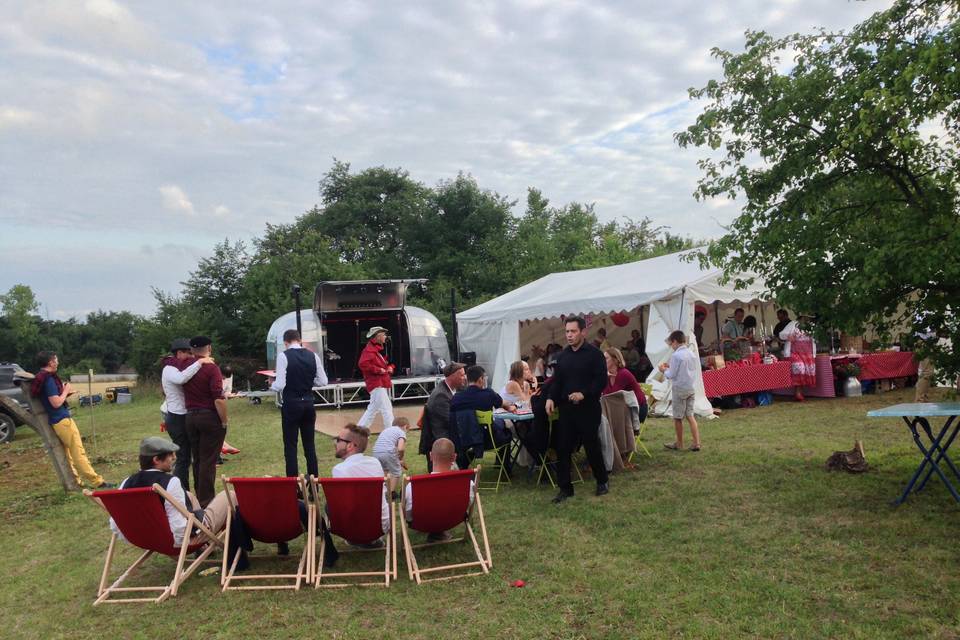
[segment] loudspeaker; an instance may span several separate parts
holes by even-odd
[[[476,365],[476,352],[460,352],[460,360],[463,364],[467,366],[471,366]]]

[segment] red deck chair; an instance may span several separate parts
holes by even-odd
[[[222,590],[300,589],[301,580],[308,583],[312,580],[313,546],[315,542],[316,516],[315,505],[307,498],[308,494],[304,477],[222,478],[232,508],[227,520],[225,546],[229,549],[230,533],[234,509],[239,508],[246,530],[252,539],[264,543],[288,542],[305,535],[304,546],[296,573],[235,575],[240,553],[235,554],[234,560],[228,570],[226,553],[223,558],[222,581]],[[231,581],[265,581],[292,580],[293,584],[279,584],[240,586],[232,586]],[[305,501],[307,510],[307,523],[306,530],[300,519],[298,486]]]
[[[215,534],[157,483],[151,488],[115,489],[92,492],[85,489],[84,494],[108,512],[128,542],[145,551],[112,585],[107,586],[118,537],[112,531],[105,563],[98,589],[98,597],[93,604],[110,603],[151,602],[159,603],[171,596],[176,596],[180,586],[207,558],[215,548],[224,549],[222,534]],[[135,587],[120,586],[154,553],[178,559],[172,582],[163,586]],[[174,546],[174,538],[167,519],[161,496],[183,514],[187,521],[186,531],[199,531],[190,541],[180,547]],[[115,593],[160,592],[158,597],[122,598],[111,598]],[[201,550],[200,554],[185,567],[187,555]]]
[[[321,537],[315,572],[315,587],[340,587],[353,585],[372,586],[389,586],[391,578],[396,579],[397,571],[396,548],[396,535],[394,503],[390,500],[390,530],[384,535],[382,525],[382,507],[386,478],[314,478],[315,497],[319,509],[320,486],[325,497],[324,522],[331,533],[351,543],[368,544],[385,537],[385,560],[384,571],[364,572],[332,572],[324,570],[323,561],[327,542]],[[362,578],[368,576],[378,576],[383,578],[382,582],[321,583],[324,578]],[[364,549],[340,549],[341,554],[350,551]]]
[[[425,581],[442,580],[489,573],[492,563],[489,544],[479,492],[475,491],[472,506],[470,500],[470,483],[474,480],[475,487],[479,489],[480,467],[473,469],[405,477],[401,503],[403,511],[400,518],[406,559],[410,578],[420,584]],[[473,561],[424,568],[420,568],[414,549],[441,544],[464,541],[469,536],[477,559]],[[425,533],[440,533],[454,528],[464,524],[464,536],[450,540],[416,545],[411,544],[408,528]],[[443,571],[462,570],[478,566],[482,570],[424,579],[421,574]],[[470,522],[474,509],[479,522],[485,555],[482,553]],[[414,488],[411,518],[409,524],[406,519],[406,494]]]

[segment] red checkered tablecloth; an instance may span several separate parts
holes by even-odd
[[[861,371],[858,377],[861,380],[873,380],[916,376],[918,371],[918,364],[914,359],[913,352],[902,352],[887,351],[883,352],[868,353],[861,356],[858,361]]]
[[[777,389],[791,386],[790,361],[781,361],[768,365],[755,365],[743,367],[726,367],[722,369],[702,372],[706,397],[717,397]]]

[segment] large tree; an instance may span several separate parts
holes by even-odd
[[[845,33],[820,32],[776,38],[762,32],[748,32],[744,52],[712,51],[723,64],[724,76],[690,92],[692,98],[708,102],[694,124],[676,135],[679,145],[711,148],[711,156],[700,162],[703,174],[695,194],[698,198],[737,198],[743,209],[721,238],[711,244],[702,255],[704,261],[723,267],[729,275],[750,270],[762,276],[775,298],[793,308],[818,314],[820,325],[855,333],[872,323],[890,341],[905,327],[904,340],[930,327],[952,344],[945,346],[932,337],[914,345],[923,355],[931,354],[947,372],[960,371],[960,330],[957,309],[960,299],[960,223],[958,206],[960,59],[956,2],[944,0],[900,0]]]

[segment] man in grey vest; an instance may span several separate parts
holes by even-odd
[[[317,457],[315,447],[315,429],[316,415],[313,388],[327,385],[328,380],[318,355],[302,346],[299,332],[292,328],[283,334],[285,350],[277,356],[276,377],[271,389],[281,394],[283,402],[281,412],[286,477],[294,477],[298,475],[297,439],[299,434],[304,451],[308,475],[319,476]]]

